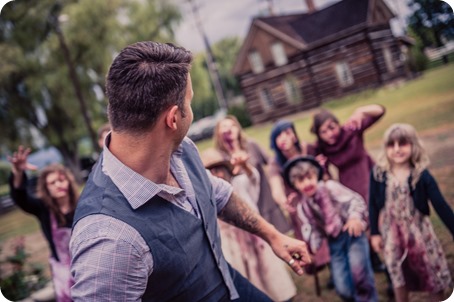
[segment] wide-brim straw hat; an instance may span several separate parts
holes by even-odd
[[[210,148],[205,150],[201,153],[202,164],[203,162],[205,169],[210,169],[214,167],[222,166],[226,167],[229,171],[233,171],[233,166],[227,156],[222,154],[221,152],[214,148]]]

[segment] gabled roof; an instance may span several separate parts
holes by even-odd
[[[368,16],[368,7],[370,0],[343,0],[332,5],[324,9],[316,11],[310,14],[305,13],[288,16],[281,16],[261,17],[257,19],[281,31],[289,34],[296,39],[303,41],[306,45],[344,30],[360,24],[366,23]]]
[[[246,59],[257,30],[263,30],[285,43],[302,51],[310,47],[318,42],[326,41],[327,43],[333,39],[337,38],[339,33],[344,33],[349,31],[362,25],[364,26],[380,22],[387,22],[395,15],[382,0],[342,0],[332,5],[310,13],[301,13],[288,15],[259,17],[254,18],[247,36],[241,48],[235,65],[233,69],[233,74],[240,74],[245,65],[243,64]]]

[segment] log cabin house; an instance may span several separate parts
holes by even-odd
[[[395,80],[405,78],[406,74],[400,41],[392,34],[390,20],[395,16],[383,0],[344,0],[316,11],[312,1],[307,0],[309,11],[305,13],[275,16],[258,17],[254,18],[237,57],[233,70],[239,81],[252,122],[257,123],[274,120],[286,115],[318,106],[328,100],[366,89],[377,87]]]

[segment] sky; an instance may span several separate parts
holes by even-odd
[[[199,9],[199,13],[202,25],[209,41],[212,44],[226,37],[237,36],[241,38],[245,37],[249,29],[253,17],[264,13],[268,7],[268,1],[264,0],[192,0]],[[204,51],[204,47],[202,38],[196,26],[195,18],[193,14],[188,0],[172,0],[180,9],[184,18],[176,31],[176,39],[178,44],[194,52]],[[307,11],[306,1],[302,0],[272,0],[274,12],[276,14],[302,13]],[[406,17],[410,11],[406,4],[407,0],[385,0],[389,6],[400,18],[392,21],[392,28],[396,35],[400,35],[403,33],[402,26]],[[338,2],[340,0],[313,0],[317,10]]]

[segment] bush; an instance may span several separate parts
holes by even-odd
[[[0,271],[0,286],[2,293],[8,300],[15,301],[29,297],[34,292],[44,287],[48,281],[44,274],[44,269],[41,265],[33,264],[29,264],[28,269],[26,269],[26,261],[29,256],[25,250],[24,241],[23,237],[19,237],[14,247],[15,254],[6,258],[6,260],[0,261],[1,268]],[[4,267],[7,265],[11,266],[10,273],[6,273]]]
[[[248,127],[252,125],[252,122],[246,109],[246,107],[243,103],[242,105],[237,105],[231,106],[228,110],[228,114],[233,115],[237,118],[242,127],[244,128]]]
[[[411,50],[409,54],[409,58],[408,63],[411,71],[416,72],[421,72],[427,69],[428,64],[429,60],[422,50],[418,47],[417,48],[416,46],[411,48]]]
[[[8,183],[8,179],[11,169],[9,162],[4,161],[0,161],[0,185],[3,185]]]

